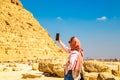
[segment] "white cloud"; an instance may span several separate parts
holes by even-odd
[[[62,20],[62,18],[61,17],[57,17],[57,20]]]
[[[104,21],[108,18],[106,16],[102,16],[102,17],[96,19],[99,21]]]

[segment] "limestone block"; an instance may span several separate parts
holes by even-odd
[[[112,74],[115,76],[116,76],[120,77],[120,72],[117,70],[112,70]]]
[[[54,72],[57,76],[62,77],[64,76],[64,73],[63,64],[51,64],[50,63],[49,68],[50,66],[53,71],[53,74]]]
[[[32,66],[32,70],[38,70],[39,64],[40,63],[33,63]]]
[[[103,73],[99,73],[97,79],[98,80],[116,80],[115,76],[114,76],[111,74],[107,72],[101,72]]]
[[[26,78],[24,79],[29,78],[39,78],[43,76],[39,74],[35,74],[31,73],[33,74],[29,73],[25,73],[27,74],[22,74],[22,78]]]
[[[120,63],[118,66],[118,70],[120,73]]]
[[[63,77],[64,75],[64,71],[63,66],[66,60],[66,59],[63,58],[62,60],[60,59],[49,59],[45,60],[47,59],[41,61],[39,64],[39,69],[38,67],[39,71],[43,72],[52,73],[50,74],[55,74],[60,77]]]
[[[17,67],[13,67],[12,70],[13,71],[21,71],[21,69]]]
[[[10,71],[6,66],[4,69],[3,67],[3,72],[7,72]]]
[[[89,72],[91,73],[87,72],[84,72],[84,76],[85,80],[97,80],[98,73],[96,72]]]
[[[109,72],[111,70],[107,67],[109,66],[107,66],[101,62],[97,61],[85,61],[83,65],[84,66],[84,70],[87,72]]]
[[[14,63],[9,63],[8,67],[16,67],[16,64]]]
[[[39,69],[38,67],[39,71],[44,72],[53,73],[53,72],[48,65],[48,63],[39,63]]]

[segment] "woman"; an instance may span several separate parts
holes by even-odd
[[[81,74],[81,70],[83,63],[83,50],[81,49],[80,42],[78,38],[73,36],[72,38],[71,36],[70,42],[69,40],[70,48],[66,47],[62,42],[59,37],[60,36],[56,36],[56,39],[63,49],[68,53],[69,53],[68,59],[64,67],[64,80],[80,80],[81,79],[81,75],[79,74]]]

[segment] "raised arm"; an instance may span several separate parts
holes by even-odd
[[[60,39],[60,36],[58,32],[56,35],[56,41],[58,41],[59,45],[67,52],[69,52],[68,48],[66,47]]]
[[[68,49],[67,48],[61,40],[58,40],[58,42],[63,49],[67,52],[68,52]]]

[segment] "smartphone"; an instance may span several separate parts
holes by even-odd
[[[56,33],[56,41],[60,40],[59,39],[60,34],[58,33]]]

